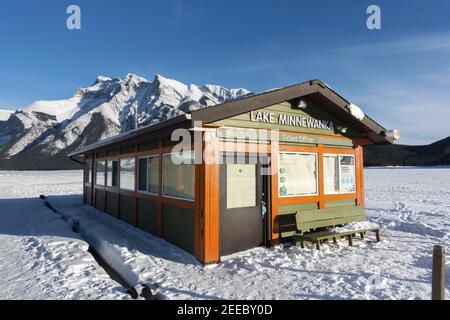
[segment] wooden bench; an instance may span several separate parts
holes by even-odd
[[[303,248],[305,242],[310,242],[316,245],[319,250],[322,241],[331,240],[336,242],[338,238],[346,237],[352,246],[352,238],[359,233],[363,239],[365,233],[370,232],[374,232],[378,242],[380,239],[380,232],[379,228],[373,228],[358,230],[354,230],[346,232],[333,232],[328,229],[337,226],[345,225],[352,222],[362,221],[366,221],[366,219],[364,207],[360,206],[350,205],[330,207],[323,209],[308,209],[299,207],[296,205],[285,208],[280,214],[278,218],[279,233],[281,239],[285,238],[292,239],[295,244],[300,243]]]
[[[315,244],[317,249],[320,250],[322,242],[332,239],[334,243],[337,243],[337,239],[345,237],[348,238],[349,246],[353,246],[353,239],[358,233],[363,240],[364,236],[367,232],[374,232],[376,237],[376,242],[380,242],[380,227],[370,228],[354,230],[351,230],[343,232],[337,232],[328,230],[324,231],[313,232],[302,234],[294,234],[293,238],[296,243],[300,242],[301,248],[304,248],[304,242],[307,241]]]

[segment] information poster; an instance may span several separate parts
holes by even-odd
[[[279,176],[280,196],[295,196],[309,194],[317,194],[316,161],[316,156],[312,154],[282,153],[281,152],[279,162]]]
[[[351,193],[356,191],[355,168],[355,158],[352,156],[340,156],[340,193]]]
[[[256,165],[251,165],[229,164],[227,167],[227,208],[230,209],[236,208],[255,207],[256,205]]]

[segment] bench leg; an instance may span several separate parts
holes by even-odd
[[[304,249],[305,248],[304,243],[304,242],[302,239],[300,242],[301,249]]]
[[[380,232],[381,231],[377,230],[375,232],[376,237],[376,241],[377,243],[380,242]]]
[[[316,248],[317,250],[321,250],[321,248],[320,241],[317,241],[316,244]]]
[[[361,232],[360,235],[360,236],[363,241],[364,237],[364,232]]]
[[[348,235],[347,238],[348,238],[349,246],[353,246],[353,242],[352,235]]]
[[[336,237],[333,237],[333,243],[336,244],[337,244],[337,240]]]

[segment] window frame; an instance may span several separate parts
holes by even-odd
[[[309,152],[289,151],[280,151],[282,152],[278,152],[278,169],[277,173],[278,177],[278,186],[280,183],[280,159],[281,154],[299,154],[314,155],[315,157],[316,171],[315,169],[316,185],[316,193],[311,193],[299,195],[281,195],[280,192],[280,187],[278,187],[278,198],[295,198],[304,197],[319,196],[320,192],[319,187],[319,156],[318,152]]]
[[[158,154],[152,154],[154,155],[149,155],[141,156],[137,158],[137,165],[138,163],[137,170],[138,176],[136,180],[136,190],[138,193],[151,195],[154,196],[159,196],[160,192],[154,193],[155,192],[150,192],[148,186],[149,186],[148,182],[148,178],[149,160],[153,158],[158,158],[161,156]],[[146,190],[140,190],[139,188],[140,168],[140,161],[141,159],[145,159],[147,160],[146,181]],[[158,162],[158,190],[161,190],[161,186],[159,184],[159,176],[161,173],[160,162]]]
[[[195,162],[195,158],[193,158],[193,162],[192,166],[194,166],[193,179],[193,189],[194,195],[192,199],[190,198],[185,198],[176,196],[168,195],[164,193],[164,158],[165,156],[174,154],[174,152],[169,152],[165,153],[162,153],[161,156],[162,165],[161,168],[161,176],[162,176],[161,180],[161,184],[160,188],[161,192],[161,196],[165,198],[173,199],[191,202],[195,202],[196,200],[197,195],[196,188],[196,184],[197,182],[195,178],[196,173]],[[194,150],[190,150],[191,154],[192,153],[193,157],[195,157],[195,152]]]
[[[106,171],[105,169],[106,177],[105,176],[106,183],[106,187],[114,189],[119,188],[119,181],[120,169],[119,171],[120,164],[120,160],[118,159],[107,159],[106,162]],[[112,169],[111,174],[111,185],[108,184],[108,171],[110,162],[112,164],[115,162],[117,162],[116,175],[117,173],[116,180],[116,186],[112,185],[114,171]]]
[[[323,154],[323,157],[328,156],[337,156],[338,158],[338,178],[339,192],[331,193],[325,193],[325,189],[324,191],[324,195],[326,196],[341,195],[356,194],[357,192],[357,182],[356,161],[356,155],[354,154],[333,153],[332,153],[327,152]],[[354,170],[353,170],[355,182],[355,191],[351,192],[341,192],[341,156],[346,156],[353,157],[354,161],[354,166],[353,164]],[[323,178],[324,180],[325,178],[325,173],[324,171]]]

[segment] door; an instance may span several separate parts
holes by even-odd
[[[263,178],[261,174],[261,164],[249,164],[248,160],[245,164],[221,164],[220,192],[221,196],[220,215],[220,252],[221,256],[227,255],[263,245],[264,239],[264,218],[263,214],[267,210],[263,209]]]

